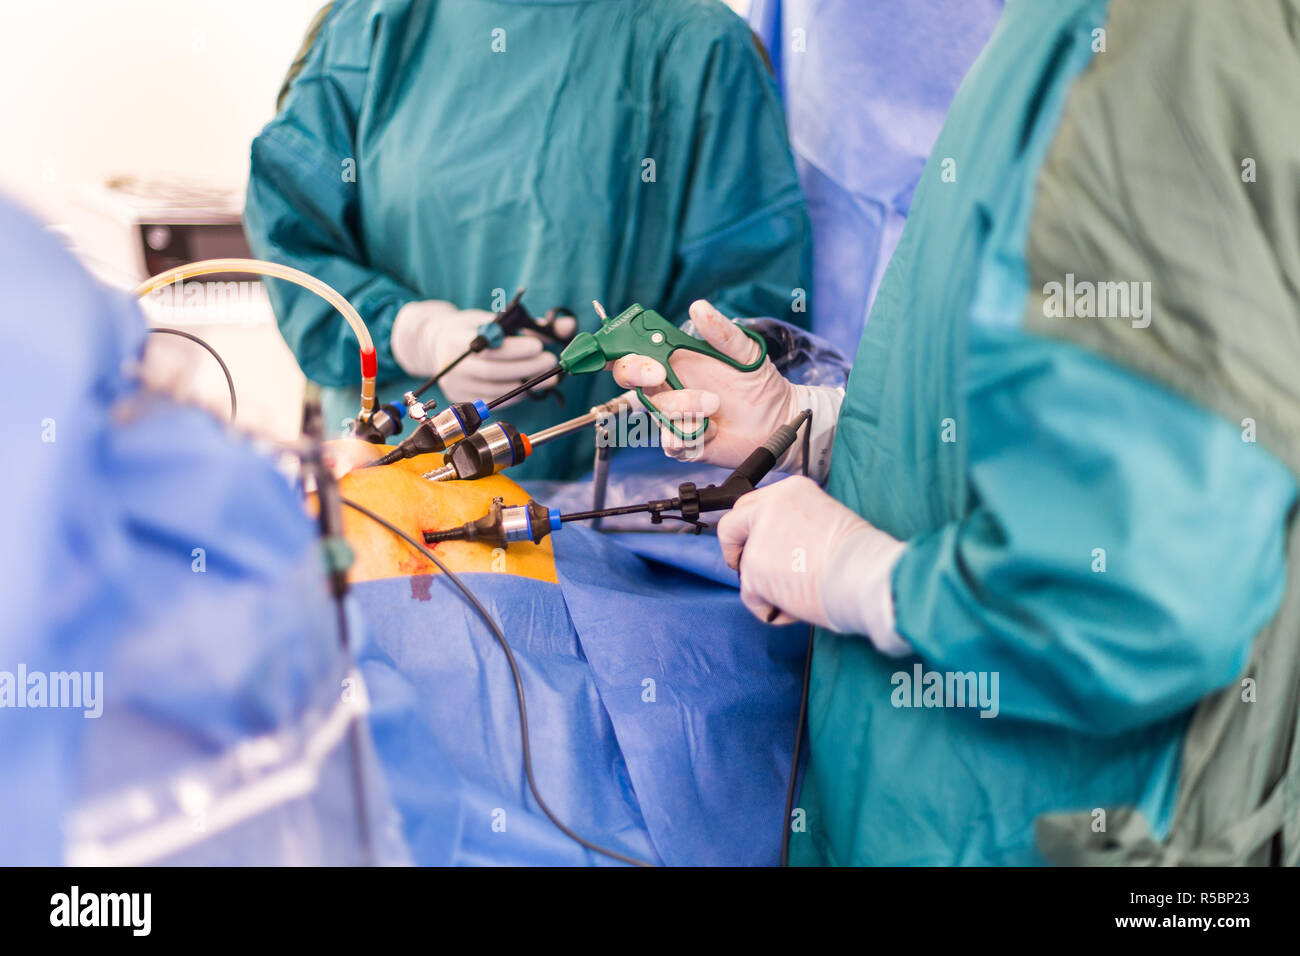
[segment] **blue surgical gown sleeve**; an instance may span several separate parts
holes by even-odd
[[[811,281],[811,225],[793,164],[785,120],[777,88],[759,52],[756,40],[742,21],[732,18],[721,24],[710,17],[709,29],[684,27],[675,38],[666,58],[675,67],[667,75],[667,109],[697,117],[680,149],[690,157],[674,277],[660,311],[669,316],[684,317],[691,300],[705,291],[725,314],[744,316],[775,316],[808,328],[812,290],[792,286],[792,276]]]
[[[1242,672],[1255,634],[1274,616],[1285,590],[1284,520],[1296,499],[1296,483],[1288,469],[1233,424],[1083,348],[1013,330],[976,329],[972,333],[966,388],[968,407],[956,426],[969,423],[970,487],[974,505],[964,518],[914,538],[896,566],[893,579],[897,628],[931,668],[999,674],[1002,714],[1098,734],[1119,733],[1179,713]]]
[[[358,6],[351,4],[328,20],[278,115],[254,142],[244,224],[256,256],[297,268],[331,285],[356,307],[369,328],[377,349],[380,379],[401,377],[388,345],[393,322],[401,305],[422,298],[371,262],[359,224],[360,190],[355,130],[367,78],[368,55],[365,24],[357,21]],[[306,375],[320,385],[347,387],[360,381],[356,337],[335,310],[316,295],[289,283],[266,281],[282,334]]]
[[[125,778],[158,755],[147,748],[100,751],[91,745],[93,731],[129,740],[135,714],[152,727],[185,724],[189,733],[167,737],[197,748],[288,725],[341,659],[333,615],[323,583],[314,527],[297,494],[267,460],[206,413],[146,392],[130,370],[144,353],[147,322],[133,298],[98,285],[49,232],[0,197],[0,294],[12,311],[0,325],[0,443],[23,451],[21,463],[0,472],[0,500],[10,504],[0,548],[5,623],[0,629],[0,674],[80,672],[103,675],[102,713],[88,720],[78,708],[0,708],[0,864],[56,864],[62,857],[67,813],[106,777]]]

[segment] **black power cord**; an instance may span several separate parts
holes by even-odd
[[[490,613],[456,574],[451,571],[437,556],[395,525],[364,506],[346,498],[339,498],[342,504],[355,510],[381,525],[408,543],[436,566],[461,592],[487,624],[494,637],[505,653],[513,678],[519,710],[524,770],[529,790],[542,811],[559,830],[582,847],[628,865],[652,868],[655,864],[622,854],[585,839],[566,826],[552,811],[539,793],[533,770],[523,682],[515,657],[500,627]]]
[[[227,365],[217,351],[209,344],[197,336],[181,330],[163,327],[154,327],[147,330],[151,334],[164,334],[177,336],[191,341],[205,349],[219,364],[226,380],[230,396],[231,404],[230,421],[234,423],[237,413],[237,397],[232,375]]]
[[[811,669],[815,638],[815,626],[810,625],[809,629],[798,719],[786,800],[781,845],[780,866],[789,867],[788,853],[799,764],[809,701]],[[808,478],[810,469],[810,448],[812,424],[812,414],[810,409],[804,427],[802,450],[802,474]]]

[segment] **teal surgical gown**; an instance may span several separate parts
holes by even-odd
[[[522,285],[534,314],[567,305],[589,330],[599,325],[590,304],[599,299],[612,313],[637,301],[679,321],[694,298],[709,297],[730,314],[775,316],[806,326],[811,264],[809,226],[775,85],[746,24],[715,0],[578,0],[574,2],[344,0],[326,16],[278,115],[254,142],[245,224],[256,255],[303,269],[333,286],[357,306],[377,342],[381,401],[394,401],[415,384],[396,364],[387,345],[396,312],[409,301],[442,298],[462,308],[494,309]],[[355,338],[330,307],[294,287],[271,281],[271,296],[283,334],[309,379],[328,387],[327,411],[336,422],[356,413],[360,378]],[[578,414],[619,391],[606,373],[563,383],[564,407],[554,398],[511,406],[502,416],[527,432]],[[539,449],[514,475],[568,477],[590,465],[591,439],[584,433]]]
[[[1297,4],[1157,0],[1010,0],[995,34],[954,100],[859,346],[834,446],[829,492],[907,545],[891,580],[897,628],[916,654],[888,659],[860,635],[817,634],[810,702],[810,758],[791,850],[795,863],[1029,865],[1046,861],[1300,862],[1300,764],[1294,755],[1300,598],[1295,502],[1300,459],[1300,256],[1296,220],[1300,162],[1295,91],[1300,72]],[[945,698],[894,693],[920,672],[998,677],[996,717]]]

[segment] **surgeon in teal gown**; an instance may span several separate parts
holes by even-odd
[[[791,477],[744,497],[717,529],[725,558],[742,572],[741,598],[757,616],[817,624],[808,720],[810,760],[792,822],[792,862],[841,864],[1300,863],[1300,534],[1296,508],[1300,450],[1300,250],[1295,221],[1300,171],[1294,92],[1300,76],[1296,2],[1234,4],[1164,0],[1010,0],[995,34],[958,93],[924,173],[901,242],[885,275],[844,394],[793,387],[767,367],[746,375],[699,356],[677,371],[688,389],[660,397],[665,411],[712,413],[711,431],[696,457],[728,465],[804,406],[814,411],[810,478]],[[690,307],[702,335],[731,355],[746,357],[748,342],[706,302]],[[619,382],[654,387],[664,372],[645,357],[627,357],[614,366]]]
[[[381,401],[396,401],[450,351],[420,347],[438,329],[500,308],[518,286],[526,287],[525,304],[536,316],[565,305],[588,330],[597,326],[592,299],[615,312],[637,302],[681,321],[691,300],[707,294],[734,314],[776,316],[806,327],[811,264],[810,231],[776,88],[748,26],[718,0],[429,0],[343,0],[322,13],[276,117],[254,142],[245,225],[256,255],[302,269],[333,286],[357,306],[377,342]],[[286,284],[270,282],[270,291],[282,333],[309,379],[326,387],[327,414],[337,423],[357,412],[359,379],[355,339],[330,307]],[[502,414],[526,432],[578,414],[617,391],[604,373],[563,383],[564,401],[523,399]],[[571,477],[590,464],[590,437],[581,434],[539,449],[515,475]],[[406,306],[416,328],[405,364],[390,346],[395,320]],[[485,352],[480,367],[532,370],[545,356],[498,367]],[[442,402],[474,398],[473,380],[457,394],[429,393]]]

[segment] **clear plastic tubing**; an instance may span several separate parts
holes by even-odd
[[[365,416],[374,411],[376,400],[377,355],[369,331],[355,308],[340,294],[330,286],[306,273],[277,263],[248,259],[219,259],[197,262],[171,269],[147,280],[134,291],[139,299],[176,282],[205,275],[232,273],[246,273],[282,279],[313,292],[328,302],[342,315],[354,332],[359,342],[362,379],[361,410]]]

